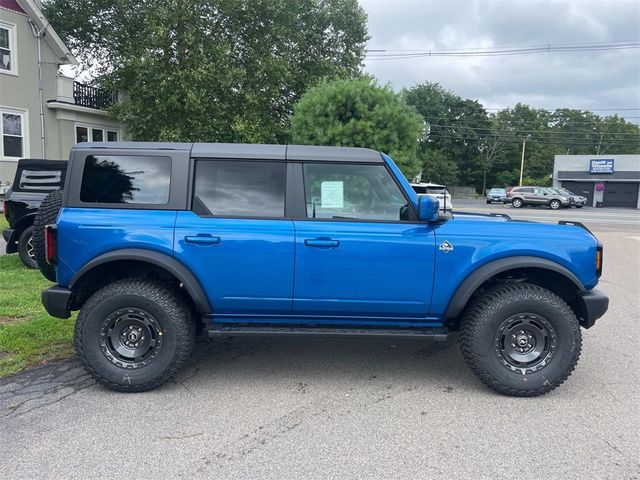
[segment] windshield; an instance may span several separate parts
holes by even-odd
[[[506,194],[506,190],[502,188],[493,188],[488,192],[491,194]]]
[[[443,187],[435,187],[429,186],[427,187],[426,188],[426,193],[429,194],[443,194],[448,193],[446,189]]]

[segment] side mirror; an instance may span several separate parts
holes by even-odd
[[[434,222],[438,220],[439,216],[439,201],[433,197],[423,194],[418,195],[418,213],[420,221]]]

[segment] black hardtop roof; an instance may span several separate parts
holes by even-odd
[[[368,148],[296,145],[253,144],[219,143],[174,143],[152,142],[86,142],[74,145],[74,149],[99,149],[156,150],[175,150],[190,151],[190,155],[195,158],[262,159],[284,160],[354,162],[370,162],[379,163],[384,162],[380,153]]]
[[[68,161],[64,160],[35,159],[32,158],[26,159],[27,158],[18,160],[18,169],[32,169],[36,168],[45,169],[66,169]]]

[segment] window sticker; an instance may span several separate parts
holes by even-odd
[[[321,208],[344,208],[344,181],[323,181],[321,184]]]

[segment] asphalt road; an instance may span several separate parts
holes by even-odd
[[[250,338],[201,342],[190,366],[173,381],[158,390],[140,394],[116,394],[94,384],[73,359],[0,380],[0,475],[3,479],[24,478],[270,478],[277,479],[322,478],[561,478],[640,479],[640,376],[638,367],[640,340],[640,223],[616,223],[600,217],[587,223],[605,244],[605,267],[600,286],[611,298],[610,311],[591,329],[584,332],[583,353],[577,368],[564,386],[541,398],[521,399],[500,396],[487,389],[468,371],[454,342],[426,344],[418,341]],[[550,212],[534,209],[517,214],[546,217],[544,221],[557,221],[557,216],[583,214],[575,211]],[[626,217],[638,218],[635,212],[627,211]]]

